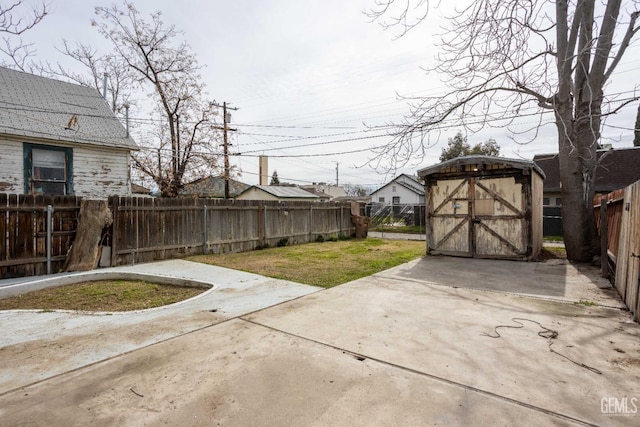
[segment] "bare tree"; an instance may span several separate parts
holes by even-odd
[[[22,0],[14,0],[12,3],[0,4],[0,32],[4,35],[0,44],[0,51],[9,57],[14,67],[24,71],[26,61],[34,53],[32,44],[26,43],[19,37],[25,32],[32,28],[44,19],[49,13],[47,7],[43,2],[39,7],[29,8],[24,5]]]
[[[634,129],[634,146],[639,147],[640,147],[640,104],[638,107]]]
[[[621,10],[621,0],[596,1],[592,0],[513,0],[509,1],[477,0],[458,10],[449,18],[450,32],[442,35],[435,67],[430,70],[446,77],[450,89],[444,96],[413,99],[412,114],[399,126],[392,143],[378,154],[383,157],[385,153],[407,159],[416,154],[420,155],[428,144],[428,134],[447,120],[455,120],[473,132],[496,118],[504,119],[526,113],[539,113],[539,124],[544,123],[543,112],[552,112],[557,130],[563,202],[563,225],[568,258],[577,261],[590,261],[598,246],[593,209],[594,183],[597,160],[596,151],[604,118],[639,98],[636,93],[621,100],[605,94],[605,86],[638,32],[639,1],[627,1]],[[402,35],[428,18],[429,0],[376,0],[376,7],[370,15],[387,26],[400,26]]]
[[[134,157],[134,165],[141,172],[153,178],[160,190],[162,196],[173,197],[179,195],[185,179],[199,176],[216,167],[219,155],[215,141],[218,126],[214,123],[215,111],[210,109],[210,103],[204,100],[206,95],[199,71],[200,67],[189,46],[184,42],[175,44],[174,40],[181,34],[172,26],[164,26],[160,12],[153,13],[148,21],[142,18],[132,3],[125,2],[122,9],[117,6],[95,8],[97,18],[91,22],[104,37],[112,42],[115,56],[132,70],[134,78],[142,88],[148,88],[155,107],[151,122],[155,124],[155,130],[140,141],[142,148]],[[90,57],[80,52],[80,57]]]
[[[136,105],[137,101],[134,97],[134,92],[138,85],[137,77],[125,60],[115,53],[100,55],[87,44],[77,43],[73,48],[68,41],[63,40],[63,47],[58,49],[59,52],[81,64],[87,72],[74,72],[59,63],[55,65],[48,63],[33,65],[33,68],[41,74],[72,81],[79,84],[95,88],[98,92],[102,93],[104,88],[104,80],[106,77],[107,89],[107,97],[114,113],[122,113],[126,106]]]

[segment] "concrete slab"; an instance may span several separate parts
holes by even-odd
[[[601,277],[599,269],[586,265],[576,266],[564,260],[552,260],[544,262],[525,262],[501,260],[492,260],[437,256],[423,258],[380,273],[376,276],[399,280],[408,280],[417,282],[508,293],[513,293],[562,301],[587,303],[617,308],[626,308],[616,291],[608,280]]]
[[[39,424],[79,426],[90,425],[179,425],[200,426],[223,425],[296,425],[315,426],[338,425],[368,426],[375,425],[424,425],[428,424],[477,426],[521,424],[523,419],[531,426],[576,425],[570,421],[552,414],[534,410],[500,397],[369,359],[359,360],[343,351],[237,319],[139,350],[124,357],[118,357],[10,394],[0,395],[0,419],[7,425],[35,425]]]
[[[216,287],[192,299],[168,306],[132,312],[108,313],[86,313],[71,311],[0,311],[0,323],[2,327],[0,338],[0,393],[20,387],[124,353],[221,322],[228,319],[315,292],[320,288],[223,268],[181,260],[173,260],[153,263],[99,270],[152,274],[169,277],[177,277],[210,283]],[[21,282],[21,286],[29,287],[29,282]]]
[[[591,271],[568,266],[437,257],[417,261],[328,290],[324,290],[181,261],[135,266],[142,272],[160,268],[177,276],[207,276],[220,286],[207,297],[186,302],[157,316],[144,312],[127,315],[81,315],[76,319],[72,313],[28,313],[27,326],[19,326],[21,313],[0,313],[0,322],[11,326],[0,338],[0,420],[8,425],[153,425],[161,423],[187,425],[515,425],[638,425],[637,405],[640,394],[640,328],[625,311],[609,307],[616,298],[597,295],[605,285],[591,279]],[[609,402],[620,402],[628,398],[627,413],[607,413]],[[589,302],[602,301],[602,305],[574,304],[590,294]],[[547,330],[559,333],[550,339]],[[207,311],[214,303],[218,312]]]
[[[561,302],[495,292],[488,292],[396,279],[419,266],[419,261],[244,317],[252,322],[394,366],[399,366],[428,376],[486,392],[549,413],[588,424],[624,425],[637,423],[639,418],[602,415],[602,398],[640,397],[640,328],[624,310]],[[559,336],[551,341],[538,333],[545,333],[545,327],[557,331]],[[502,267],[495,261],[484,261],[490,269]],[[491,338],[499,325],[510,326],[498,329],[500,338]]]

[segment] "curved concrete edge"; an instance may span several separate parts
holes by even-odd
[[[0,287],[0,299],[24,294],[30,292],[45,289],[93,281],[104,280],[118,280],[125,279],[142,280],[167,285],[182,286],[214,289],[218,287],[214,284],[196,280],[176,277],[145,273],[118,271],[89,271],[66,276],[50,277],[22,283]]]

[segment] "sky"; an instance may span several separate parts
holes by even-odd
[[[438,34],[441,30],[443,10],[432,10],[429,19],[400,39],[396,29],[385,30],[363,12],[375,7],[375,0],[230,0],[142,0],[133,2],[144,17],[159,9],[165,22],[183,32],[182,37],[191,47],[203,68],[201,73],[211,99],[239,109],[232,112],[232,152],[244,154],[231,157],[231,163],[240,173],[239,180],[249,184],[258,184],[258,154],[269,155],[269,176],[276,170],[281,181],[302,184],[317,182],[362,185],[373,191],[399,173],[415,174],[417,170],[436,163],[448,138],[465,129],[452,122],[436,136],[422,159],[417,159],[394,171],[377,163],[370,148],[388,142],[390,137],[374,127],[399,122],[410,112],[406,97],[444,93],[446,86],[435,76],[426,74],[422,68],[433,66]],[[82,40],[104,53],[110,45],[91,25],[95,6],[109,3],[89,0],[46,0],[51,12],[39,25],[23,35],[23,40],[34,45],[36,60],[76,67],[57,51],[65,38],[71,44]],[[523,144],[498,123],[475,134],[467,134],[468,141],[473,144],[492,138],[500,145],[504,157],[532,159],[534,154],[557,152],[556,130],[548,118],[533,142]],[[632,146],[632,129],[637,107],[635,102],[607,123],[602,142],[618,147]],[[640,44],[636,40],[612,79],[615,90],[633,90],[640,70]],[[536,117],[526,117],[516,121],[521,129],[527,129],[536,121]],[[36,0],[23,0],[29,4],[37,4]],[[131,115],[145,115],[141,110]]]

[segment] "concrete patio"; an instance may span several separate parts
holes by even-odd
[[[633,322],[606,281],[599,278],[595,269],[562,263],[528,263],[429,257],[327,290],[184,261],[172,261],[126,267],[130,270],[188,277],[195,275],[216,284],[217,288],[186,302],[169,307],[133,313],[92,315],[64,312],[0,312],[3,331],[0,346],[0,418],[9,425],[272,425],[591,425],[637,425],[639,419],[633,404],[640,396],[640,326]],[[628,403],[625,413],[607,404],[613,400]],[[558,332],[555,338],[545,335],[545,328]]]

